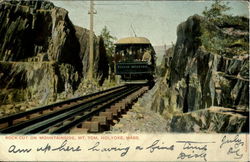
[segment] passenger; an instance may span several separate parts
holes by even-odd
[[[144,52],[143,58],[142,56],[142,61],[147,61],[150,65],[151,63],[151,51],[152,50],[148,49]]]
[[[138,60],[141,61],[143,52],[143,51],[140,47],[138,54]],[[141,59],[140,60],[140,58],[141,58]]]
[[[121,60],[124,61],[125,61],[124,56],[124,51],[121,51],[120,54],[121,54],[120,57],[121,55]]]
[[[124,55],[123,59],[124,57],[124,61],[127,61],[128,55],[128,50],[124,50],[123,57]]]
[[[128,49],[127,53],[128,51],[127,60],[129,61],[133,61],[133,58],[132,51],[133,50],[129,49]]]

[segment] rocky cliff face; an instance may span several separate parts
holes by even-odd
[[[187,21],[180,24],[177,30],[177,41],[174,47],[168,51],[164,58],[163,65],[163,77],[159,84],[158,90],[154,95],[154,102],[152,108],[170,119],[169,125],[170,131],[201,131],[209,127],[209,124],[218,122],[225,123],[222,128],[211,128],[210,131],[221,132],[226,131],[234,132],[247,131],[247,116],[249,109],[249,73],[248,69],[249,65],[249,45],[248,18],[226,16],[215,21],[208,21],[203,17],[195,15],[190,17]],[[220,114],[224,112],[219,109],[211,112],[209,108],[214,106],[229,108],[231,113],[227,113],[223,119]],[[234,118],[236,113],[238,118],[238,126],[232,126],[234,120],[230,120],[232,115]],[[204,121],[202,127],[199,115],[201,111],[208,115],[203,115]],[[197,117],[197,120],[186,120],[187,118],[191,119],[195,113]],[[194,129],[195,125],[198,125],[197,129]],[[212,120],[213,117],[219,120]],[[227,122],[223,120],[227,118]],[[184,127],[188,125],[189,128]],[[178,127],[182,129],[177,130]]]
[[[104,80],[104,79],[108,77],[108,59],[107,57],[103,39],[102,37],[96,37],[95,35],[94,42],[94,74],[96,78],[99,78],[99,83],[102,84]],[[82,60],[83,68],[83,74],[87,74],[87,71],[89,66],[88,62],[89,63],[88,59],[90,58],[88,57],[89,51],[89,31],[86,29],[76,26],[75,25],[76,32],[76,36],[80,43],[81,44],[80,48],[79,57],[80,55],[80,60]]]
[[[73,96],[75,92],[80,90],[81,84],[86,76],[88,65],[88,30],[74,26],[69,19],[68,12],[64,9],[54,6],[53,3],[46,1],[2,1],[0,4],[0,105],[5,104],[27,101],[35,101],[43,104],[55,101],[61,97],[67,98]],[[107,66],[105,49],[102,39],[95,37],[95,61],[95,65],[96,77],[102,82],[107,75],[108,71],[106,67]]]

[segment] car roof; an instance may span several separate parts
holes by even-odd
[[[115,44],[118,45],[120,45],[125,44],[123,45],[128,44],[151,44],[149,40],[150,39],[148,39],[144,37],[125,37],[127,38],[122,38],[118,40]]]

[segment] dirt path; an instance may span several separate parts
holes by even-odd
[[[138,133],[161,133],[166,132],[166,124],[167,122],[163,117],[147,108],[144,108],[137,103],[127,112],[128,113],[123,115],[123,116],[118,123],[111,127],[111,129],[110,133],[123,133],[127,132]]]
[[[112,127],[110,133],[123,133],[127,132],[138,133],[162,133],[166,132],[167,120],[165,119],[159,114],[151,110],[152,104],[153,104],[152,97],[155,93],[158,88],[158,84],[155,85],[155,86],[141,97],[138,100],[126,114],[125,113],[121,119],[120,117],[120,121]]]

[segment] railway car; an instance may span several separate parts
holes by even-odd
[[[153,81],[155,72],[155,52],[150,42],[147,38],[143,37],[126,37],[128,38],[123,38],[119,40],[115,43],[115,57],[116,71],[116,75],[120,75],[122,80],[127,81],[125,82],[132,81],[146,81],[150,82]]]

